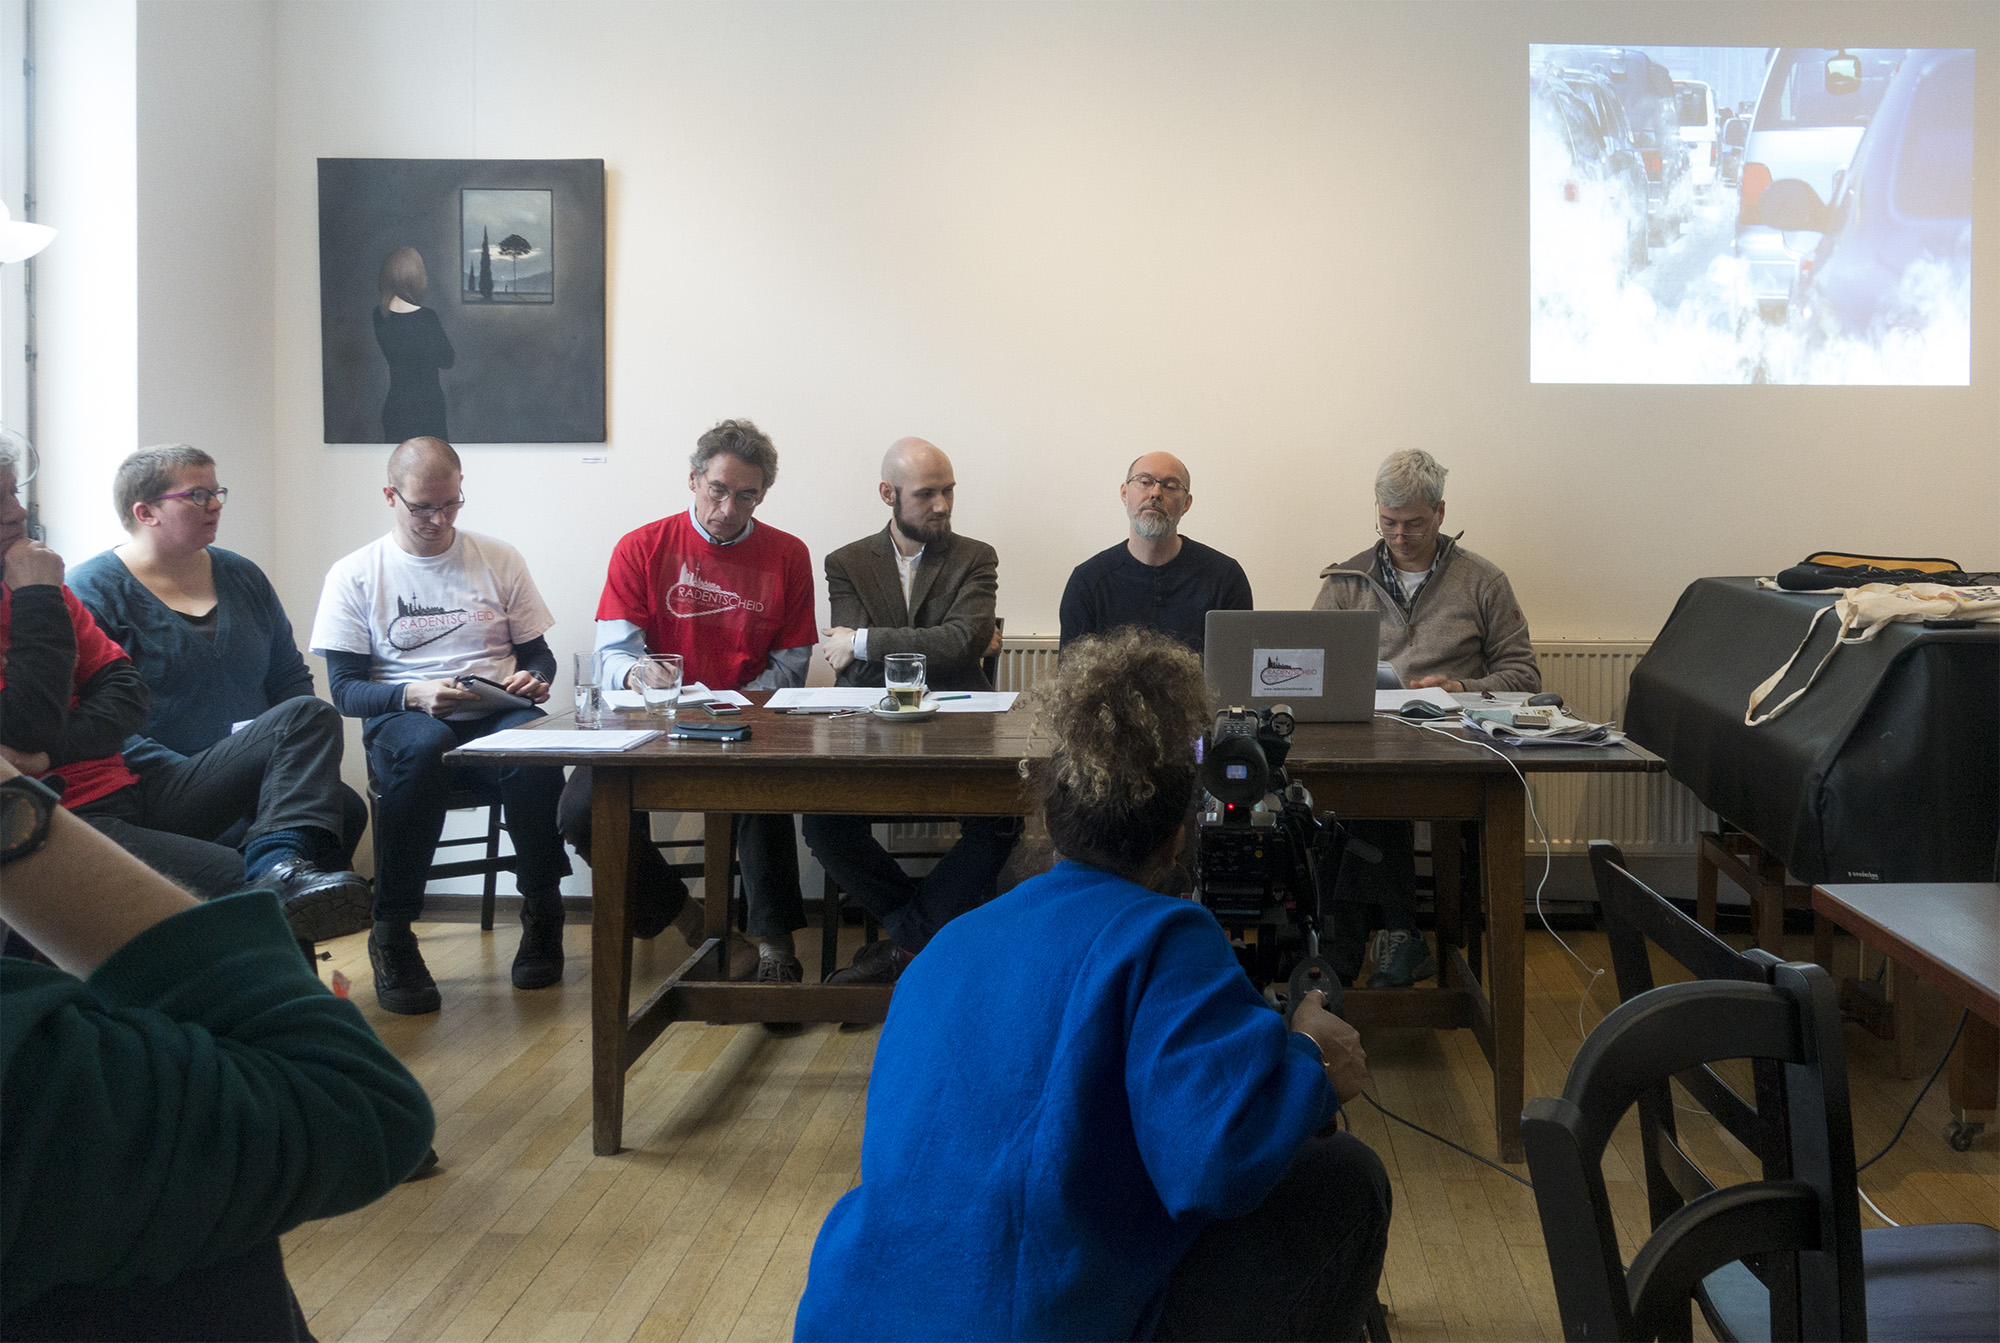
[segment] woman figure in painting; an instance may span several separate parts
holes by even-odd
[[[384,261],[379,278],[380,301],[373,313],[374,334],[390,369],[390,387],[383,406],[383,441],[394,445],[415,437],[430,436],[449,441],[445,402],[438,372],[453,367],[456,354],[434,310],[419,305],[429,286],[424,262],[416,248],[405,246],[394,249]]]

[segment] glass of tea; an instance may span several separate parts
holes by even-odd
[[[916,709],[921,705],[926,689],[926,660],[923,654],[890,654],[885,659],[885,685],[889,696],[898,711]]]

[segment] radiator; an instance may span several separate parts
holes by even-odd
[[[1661,774],[1557,774],[1530,777],[1534,809],[1556,854],[1583,854],[1590,839],[1611,839],[1631,855],[1692,854],[1699,830],[1715,828],[1716,820],[1682,785]],[[1594,721],[1621,721],[1631,671],[1650,646],[1642,641],[1546,641],[1535,645],[1545,689],[1562,694],[1571,714]],[[1053,670],[1058,640],[1051,635],[1005,639],[999,660],[998,689],[1022,691]],[[896,836],[913,846],[948,838],[944,825],[896,826]],[[1527,837],[1532,850],[1540,845],[1531,817]]]

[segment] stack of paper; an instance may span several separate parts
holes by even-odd
[[[682,686],[678,702],[683,708],[708,704],[723,704],[747,707],[752,702],[740,692],[734,690],[712,691],[699,682]],[[602,695],[606,706],[614,709],[631,710],[644,708],[642,693],[635,690],[605,690]]]
[[[467,742],[457,749],[470,752],[516,753],[523,752],[579,753],[619,753],[660,735],[658,730],[517,729],[502,730]]]

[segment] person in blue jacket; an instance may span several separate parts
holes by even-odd
[[[944,927],[901,975],[872,1067],[859,1182],[824,1220],[794,1326],[799,1339],[1008,1338],[1359,1338],[1385,1253],[1391,1198],[1381,1161],[1349,1132],[1323,1134],[1341,1101],[1367,1086],[1366,1060],[1355,1032],[1309,994],[1290,1030],[1252,987],[1214,918],[1198,904],[1148,890],[1177,856],[1209,703],[1197,657],[1158,633],[1130,629],[1070,644],[1039,705],[1042,733],[1054,743],[1035,780],[1058,865]]]
[[[129,656],[151,695],[146,723],[121,748],[154,824],[242,849],[248,882],[277,891],[298,936],[313,943],[367,929],[372,891],[350,864],[367,819],[366,803],[340,780],[344,733],[339,712],[314,694],[313,677],[295,643],[291,624],[269,580],[253,562],[214,544],[227,495],[210,454],[184,443],[144,448],[128,456],[115,473],[112,496],[129,540],[76,566],[68,581],[100,626]]]

